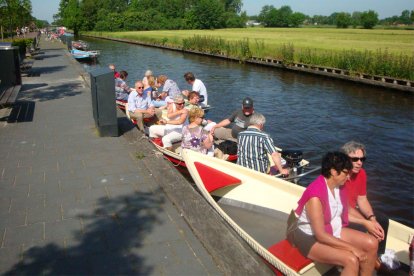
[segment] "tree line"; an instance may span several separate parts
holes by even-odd
[[[298,27],[303,24],[312,25],[335,25],[340,28],[344,28],[361,26],[365,28],[372,28],[378,24],[386,25],[413,24],[414,20],[414,11],[404,10],[400,16],[393,16],[379,21],[377,12],[371,10],[362,12],[356,11],[352,13],[336,12],[328,16],[319,15],[309,16],[299,12],[293,12],[289,5],[276,8],[271,5],[264,5],[259,15],[249,17],[242,9],[242,0],[60,0],[58,13],[54,15],[54,25],[63,25],[77,32],[81,31],[124,31],[147,30],[176,29],[204,29],[237,28],[244,27],[249,19],[258,20],[264,27]],[[48,21],[36,19],[32,15],[32,5],[30,0],[0,0],[0,27],[2,32],[12,34],[17,27],[34,26],[41,28],[48,25]]]
[[[55,23],[64,25],[74,30],[76,34],[79,30],[112,31],[145,30],[173,29],[209,29],[239,27],[243,27],[248,17],[245,12],[241,12],[242,0],[81,0],[61,0],[58,13],[54,17]]]
[[[298,27],[303,24],[312,25],[335,25],[339,28],[344,28],[361,26],[370,30],[379,23],[386,24],[395,24],[399,21],[403,24],[412,24],[414,20],[414,11],[404,10],[400,17],[396,16],[379,21],[377,12],[371,10],[361,12],[357,11],[352,13],[336,12],[328,16],[316,15],[312,17],[299,12],[293,12],[289,5],[277,8],[272,5],[265,5],[258,16],[247,16],[246,12],[242,12],[242,0],[81,0],[60,0],[59,12],[54,16],[55,24],[65,25],[76,32],[80,30],[89,31],[123,31],[146,30],[175,29],[209,29],[245,27],[248,19],[255,19],[266,27]]]
[[[352,13],[342,12],[335,12],[328,16],[319,15],[309,16],[299,12],[293,12],[289,6],[283,6],[278,9],[271,5],[265,5],[258,16],[253,16],[249,19],[257,20],[267,27],[297,27],[302,24],[313,25],[335,25],[339,28],[357,27],[360,26],[367,29],[371,29],[378,24],[385,25],[396,25],[400,24],[411,25],[414,21],[414,11],[404,10],[401,14],[401,16],[395,16],[379,20],[378,15],[375,11],[371,10],[360,12],[359,10]]]

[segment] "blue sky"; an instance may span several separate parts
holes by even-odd
[[[414,0],[292,0],[288,1],[276,0],[243,0],[243,10],[247,11],[247,15],[254,15],[259,13],[264,5],[272,5],[278,8],[283,5],[289,5],[293,11],[297,11],[309,15],[329,15],[334,12],[343,12],[363,11],[371,9],[376,11],[381,19],[395,15],[400,15],[402,11],[406,9],[410,10],[414,10]],[[31,0],[32,4],[33,15],[37,18],[51,22],[53,21],[53,15],[57,13],[60,0]]]

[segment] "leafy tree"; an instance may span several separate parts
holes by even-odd
[[[230,12],[235,14],[239,14],[241,12],[242,4],[243,6],[242,0],[222,0],[224,5],[225,10],[226,12]]]
[[[267,27],[277,27],[279,22],[278,23],[279,15],[279,10],[275,8],[272,8],[267,14],[264,22]]]
[[[193,23],[196,28],[203,29],[211,29],[222,28],[224,25],[223,19],[224,13],[224,7],[223,3],[219,0],[199,0],[192,10],[194,23]]]
[[[0,25],[7,28],[9,33],[13,34],[17,27],[28,26],[32,23],[34,19],[31,15],[32,10],[31,1],[29,0],[0,0]]]
[[[247,16],[246,12],[243,12],[239,15],[230,12],[226,12],[225,14],[224,12],[225,22],[225,26],[228,28],[241,28],[246,27],[247,17]]]
[[[348,26],[352,23],[352,19],[350,14],[349,13],[341,12],[342,13],[338,13],[336,17],[336,26],[339,28],[348,28]]]
[[[402,11],[400,18],[400,23],[405,24],[409,25],[408,24],[412,23],[410,19],[410,12],[409,10],[406,10]]]
[[[42,20],[36,19],[35,22],[36,27],[40,28],[44,28],[48,26],[49,26],[49,22],[46,20]]]
[[[303,24],[304,20],[306,19],[306,15],[302,13],[298,12],[294,12],[290,17],[290,23],[289,25],[293,27],[297,27],[302,24]]]
[[[97,16],[99,7],[96,5],[96,1],[94,0],[83,0],[81,6],[81,10],[80,12],[82,20],[82,24],[81,29],[84,30],[91,30],[95,28],[95,24],[97,23]]]
[[[293,12],[290,6],[283,6],[279,9],[277,19],[277,26],[282,27],[288,27],[290,22],[290,18]]]
[[[81,24],[81,16],[79,5],[79,0],[61,0],[61,4],[60,8],[63,10],[60,10],[60,11],[62,15],[63,23],[66,27],[73,30],[75,35],[77,35],[79,31]]]
[[[362,13],[358,11],[356,11],[352,13],[352,24],[354,28],[355,28],[360,25],[362,25],[361,20],[361,15]]]
[[[366,11],[361,14],[361,22],[362,26],[366,29],[371,29],[379,22],[378,18],[378,14],[374,11],[372,10],[368,10],[370,11]]]

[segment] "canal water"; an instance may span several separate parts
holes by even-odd
[[[94,50],[102,50],[98,65],[84,65],[88,71],[97,66],[106,66],[110,63],[114,63],[118,71],[125,70],[129,73],[127,81],[131,87],[136,79],[141,79],[147,69],[151,69],[155,75],[164,74],[176,81],[182,90],[192,88],[183,80],[183,74],[189,70],[205,83],[209,97],[209,104],[215,107],[208,114],[209,119],[216,121],[226,118],[234,110],[241,108],[241,102],[244,97],[248,96],[254,99],[255,110],[264,114],[266,118],[265,130],[273,137],[276,146],[286,149],[298,149],[303,151],[304,158],[318,165],[324,152],[338,150],[346,141],[355,140],[364,143],[367,148],[367,160],[364,166],[368,175],[368,196],[375,210],[384,213],[393,219],[410,226],[414,228],[414,95],[311,75],[297,73],[253,65],[246,65],[219,59],[104,40],[86,39]],[[301,180],[302,185],[306,186],[312,179]]]

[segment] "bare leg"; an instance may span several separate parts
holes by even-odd
[[[341,232],[341,239],[366,252],[368,259],[364,262],[360,262],[360,275],[372,275],[377,257],[378,242],[372,235],[365,233],[352,229],[347,228],[343,228]]]
[[[311,248],[307,257],[315,261],[328,264],[332,264],[342,266],[343,268],[341,275],[345,276],[352,275],[358,275],[359,267],[359,261],[357,257],[349,251],[333,248],[333,247],[316,242]]]

